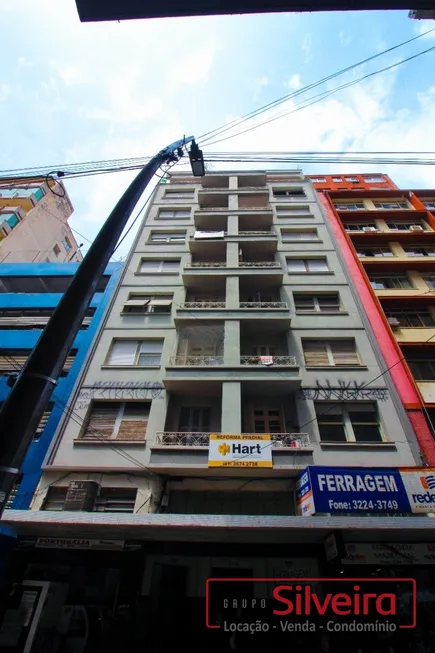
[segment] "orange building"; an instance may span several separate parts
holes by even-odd
[[[423,462],[432,466],[435,460],[435,190],[399,190],[387,175],[350,175],[310,176],[319,194],[341,252],[375,334],[386,363],[386,369],[393,379],[418,439]]]

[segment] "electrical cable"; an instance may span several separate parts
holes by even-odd
[[[435,50],[435,45],[429,48],[407,58],[378,70],[367,74],[357,79],[337,87],[329,91],[325,91],[302,102],[303,106],[296,104],[296,108],[272,117],[267,120],[236,133],[214,141],[200,144],[202,146],[206,145],[211,146],[223,142],[254,130],[262,126],[269,124],[274,121],[291,114],[306,108],[323,100],[341,90],[348,88],[376,75],[393,69],[403,64]],[[305,101],[309,103],[304,104]]]
[[[228,130],[230,126],[234,127],[241,123],[246,121],[278,105],[315,87],[362,65],[391,52],[397,49],[429,34],[435,31],[435,27],[408,40],[404,41],[383,51],[345,68],[322,79],[275,100],[249,113],[222,126],[205,133],[198,137],[198,143],[201,144],[201,140],[211,140],[207,136]]]

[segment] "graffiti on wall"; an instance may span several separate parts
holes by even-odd
[[[81,410],[86,409],[93,400],[149,400],[162,398],[164,387],[160,382],[151,382],[147,381],[139,382],[100,381],[90,386],[82,386],[76,404],[76,409]]]
[[[356,400],[387,401],[388,397],[388,390],[385,388],[372,388],[366,387],[366,383],[362,382],[360,383],[354,380],[349,382],[340,380],[333,385],[328,380],[322,385],[317,379],[315,388],[305,388],[300,390],[299,394],[299,398],[303,400],[311,400],[315,401],[322,400],[326,401],[328,400],[343,401]]]

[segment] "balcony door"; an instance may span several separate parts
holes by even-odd
[[[251,348],[251,354],[254,356],[262,357],[263,356],[275,356],[276,354],[276,349],[274,346],[268,345],[256,345]]]
[[[186,406],[180,408],[179,427],[178,431],[184,433],[188,432],[195,433],[203,432],[207,433],[210,431],[211,415],[211,407],[204,407]]]
[[[254,433],[262,434],[283,433],[285,432],[284,421],[281,408],[279,407],[255,407],[252,411],[252,420]]]

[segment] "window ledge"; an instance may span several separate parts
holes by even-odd
[[[179,275],[179,271],[175,272],[159,272],[151,271],[149,272],[134,272],[135,276],[148,276],[152,275],[169,276],[177,276]]]
[[[165,316],[170,317],[171,315],[171,311],[166,312],[168,313],[160,312],[162,313],[155,312],[151,312],[135,313],[126,311],[126,312],[122,311],[121,313],[120,311],[120,316],[149,316],[147,317],[154,316]]]
[[[308,243],[316,243],[318,244],[324,242],[320,239],[301,239],[295,240],[281,239],[283,245],[291,244]]]
[[[336,272],[330,270],[326,271],[321,271],[315,272],[316,271],[302,272],[304,271],[297,272],[287,271],[287,273],[290,277],[290,275],[295,276],[295,275],[306,276],[311,276],[316,275],[314,276],[325,275],[334,275],[335,273]]]
[[[346,365],[334,366],[330,365],[328,366],[305,366],[306,371],[307,370],[360,370],[367,371],[368,367],[364,365]]]
[[[183,247],[186,243],[186,240],[182,241],[175,242],[173,241],[155,241],[149,240],[145,242],[146,247],[148,245],[158,246],[167,245],[183,245]]]
[[[396,449],[396,443],[391,441],[377,442],[349,442],[324,442],[320,441],[319,443],[322,448],[342,448],[340,447],[349,448],[358,448],[360,447],[365,449],[370,448],[387,448]]]
[[[110,446],[108,447],[116,446],[123,447],[124,445],[131,446],[131,445],[145,447],[146,442],[145,439],[141,440],[126,440],[108,439],[107,441],[86,439],[81,438],[77,438],[73,440],[73,445],[86,446]]]
[[[159,369],[163,366],[159,365],[110,365],[106,364],[101,366],[101,369],[132,369],[130,370],[137,369]]]
[[[350,314],[346,311],[295,311],[296,316],[297,315],[314,315],[318,316],[322,315],[326,315],[330,316],[334,315],[345,316]]]
[[[151,451],[166,451],[170,450],[170,451],[174,450],[187,452],[194,451],[202,451],[208,455],[209,450],[209,446],[199,446],[191,445],[193,446],[181,445],[151,445],[150,448]]]

